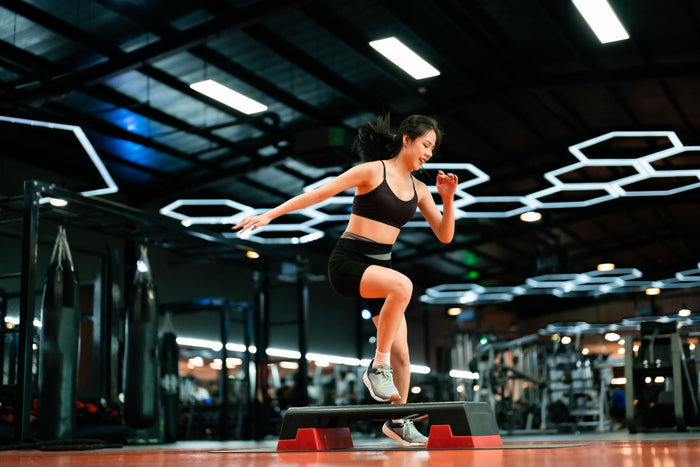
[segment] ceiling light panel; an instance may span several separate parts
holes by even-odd
[[[630,37],[607,0],[571,0],[602,44],[628,39]]]
[[[438,76],[441,73],[420,56],[400,41],[395,37],[388,38],[372,41],[368,44],[407,73],[417,80]]]
[[[233,108],[245,114],[250,115],[266,111],[267,106],[211,79],[201,81],[190,84],[190,87],[196,91]]]

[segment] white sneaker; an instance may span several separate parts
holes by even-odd
[[[382,432],[388,437],[396,441],[405,446],[419,446],[427,444],[428,438],[420,433],[415,427],[411,419],[404,419],[399,423],[395,423],[391,420],[384,423],[382,427]]]
[[[375,368],[372,367],[373,359],[363,375],[363,381],[369,391],[372,398],[380,402],[389,402],[393,400],[399,400],[400,396],[398,391],[393,382],[393,370],[387,365],[380,365]]]

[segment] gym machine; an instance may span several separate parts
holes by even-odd
[[[696,362],[679,332],[678,322],[659,322],[649,321],[640,323],[640,345],[635,354],[632,339],[625,341],[626,419],[628,428],[631,433],[652,429],[675,427],[679,431],[684,431],[690,426],[700,426],[700,412],[698,404],[698,382]]]

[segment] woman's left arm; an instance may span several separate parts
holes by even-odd
[[[441,213],[434,201],[432,195],[426,185],[422,183],[418,184],[419,197],[418,206],[433,231],[439,240],[444,243],[450,243],[454,235],[455,226],[454,209],[454,197],[458,183],[458,177],[454,174],[450,173],[446,174],[439,169],[436,180],[436,184],[438,193],[442,199],[443,207],[443,212]]]

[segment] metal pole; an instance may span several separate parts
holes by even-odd
[[[355,333],[356,343],[356,356],[358,360],[362,359],[364,339],[363,326],[363,322],[364,320],[361,313],[363,308],[362,303],[360,299],[356,299],[355,303],[356,319],[355,318],[356,326]]]
[[[251,362],[249,349],[252,343],[252,336],[253,332],[252,328],[253,318],[253,307],[247,307],[244,311],[244,334],[243,339],[245,347],[245,350],[243,354],[243,410],[245,410],[245,418],[247,421],[253,412],[251,397],[250,360]],[[241,435],[246,432],[248,437],[250,433],[249,429],[244,430],[239,426],[239,431]]]
[[[7,335],[10,333],[4,332],[0,332],[0,385],[11,384],[9,379],[6,384],[4,379],[10,371],[5,372],[5,349],[7,345]],[[5,326],[5,319],[7,315],[7,295],[4,289],[0,288],[0,325]],[[13,339],[12,334],[10,334],[12,340]]]
[[[299,362],[299,366],[300,402],[302,406],[308,406],[308,393],[306,389],[308,382],[308,363],[306,357],[308,351],[307,334],[307,325],[309,310],[308,269],[309,270],[308,260],[301,258],[297,258],[297,268],[298,316],[298,337],[300,357]]]
[[[222,366],[219,375],[219,401],[220,405],[219,434],[219,440],[225,440],[229,439],[228,426],[229,415],[228,390],[228,371],[227,362],[228,352],[227,347],[229,331],[229,326],[230,304],[229,300],[224,300],[220,312],[220,335],[222,344],[221,355]]]
[[[22,247],[22,269],[20,299],[19,322],[18,386],[17,403],[18,410],[16,414],[15,436],[16,440],[24,440],[29,438],[30,418],[30,410],[32,397],[33,383],[32,367],[33,353],[32,349],[34,330],[33,322],[35,313],[35,289],[38,249],[38,233],[40,192],[36,181],[26,181],[24,185],[24,205]]]
[[[95,285],[93,304],[93,336],[92,389],[96,394],[105,395],[109,395],[108,389],[105,385],[109,379],[110,362],[109,351],[110,349],[108,335],[104,330],[110,328],[107,324],[107,319],[108,295],[111,288],[111,279],[109,275],[110,268],[108,264],[110,257],[108,253],[103,253],[100,259],[100,269]]]
[[[270,321],[267,317],[267,308],[268,278],[266,270],[256,270],[253,277],[254,283],[254,339],[256,347],[256,352],[254,357],[256,374],[255,389],[253,427],[252,433],[254,439],[262,439],[263,435],[262,425],[263,423],[263,407],[265,391],[267,390],[266,377],[267,379],[267,363],[266,352],[268,344],[266,338],[265,323]]]
[[[634,406],[635,387],[634,372],[634,366],[635,356],[634,354],[632,338],[630,337],[629,339],[625,339],[624,373],[626,381],[625,386],[625,401],[626,405],[625,415],[628,428],[630,433],[636,433],[637,429],[635,421]],[[642,346],[644,343],[642,338],[642,340]]]
[[[431,334],[430,319],[430,315],[428,307],[424,305],[423,310],[423,331],[424,349],[424,353],[426,365],[431,366],[431,357],[432,359],[431,350]],[[449,369],[443,369],[441,368],[437,371],[442,371],[444,370],[449,371]]]

